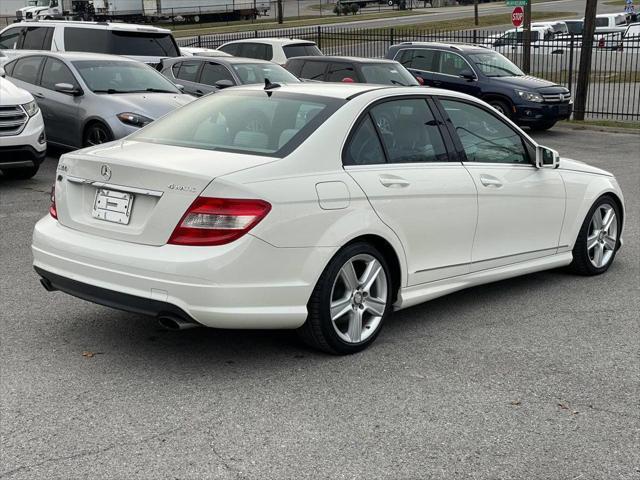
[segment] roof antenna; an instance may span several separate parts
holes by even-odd
[[[267,91],[268,96],[271,97],[272,92],[270,91],[272,90],[281,87],[281,85],[277,83],[271,83],[271,81],[267,78],[265,78],[265,83],[264,90]]]

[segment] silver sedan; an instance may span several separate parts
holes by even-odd
[[[48,142],[65,147],[76,148],[99,144],[124,137],[173,110],[194,100],[193,96],[185,94],[177,87],[154,69],[142,63],[122,57],[103,54],[31,52],[7,63],[4,67],[7,78],[18,86],[27,90],[34,96],[43,113]]]

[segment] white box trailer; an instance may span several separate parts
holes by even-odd
[[[224,16],[247,17],[265,15],[270,10],[270,2],[267,0],[214,0],[143,0],[143,9],[147,17],[181,19],[188,21],[198,22],[216,17]]]

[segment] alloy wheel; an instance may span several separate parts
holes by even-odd
[[[343,265],[334,281],[331,294],[330,317],[335,331],[344,342],[355,344],[363,342],[376,332],[381,323],[389,298],[389,292],[386,272],[380,262],[370,254],[360,254],[351,258]]]
[[[596,208],[590,223],[586,244],[587,254],[593,266],[597,268],[603,268],[610,262],[615,252],[617,241],[618,227],[616,214],[614,209],[609,203],[603,203]]]
[[[89,131],[87,135],[87,144],[90,146],[100,145],[109,141],[108,135],[106,131],[101,127],[95,126],[97,127],[92,127]]]

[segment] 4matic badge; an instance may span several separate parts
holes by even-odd
[[[186,192],[197,193],[197,191],[196,187],[190,186],[180,185],[174,184],[170,184],[169,183],[168,188],[173,190]]]

